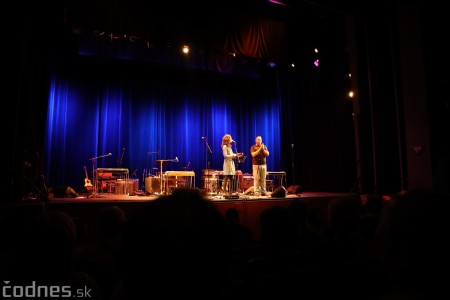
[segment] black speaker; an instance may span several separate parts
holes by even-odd
[[[286,194],[286,190],[283,186],[279,186],[281,187],[277,187],[271,194],[271,197],[278,198],[285,198]]]
[[[53,187],[53,193],[55,198],[74,198],[78,196],[74,189],[69,186],[65,187],[66,186],[57,186]]]
[[[290,194],[298,194],[302,193],[302,189],[301,185],[292,185],[288,187],[287,192]]]

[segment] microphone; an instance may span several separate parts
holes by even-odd
[[[236,141],[232,140],[231,139],[231,143],[236,143]]]
[[[179,162],[179,161],[178,157],[175,157],[175,162]]]
[[[202,139],[206,139],[207,138],[203,136]]]

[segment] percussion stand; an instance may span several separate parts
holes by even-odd
[[[175,157],[175,159],[163,160],[158,160],[154,161],[160,166],[160,193],[163,194],[163,181],[162,183],[163,177],[163,166],[167,166],[168,164],[168,162],[179,162],[179,161],[178,157]],[[164,190],[164,194],[168,193],[167,192],[165,188]],[[168,187],[168,177],[167,179],[167,189]]]
[[[160,169],[160,193],[161,195],[166,192],[164,187],[164,192],[163,190],[163,186],[165,186],[165,184],[163,184],[163,166],[167,166],[169,161],[170,160],[155,160],[156,164],[159,165]]]

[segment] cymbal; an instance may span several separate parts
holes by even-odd
[[[159,165],[160,166],[164,166],[168,165],[168,161],[166,160],[155,160],[155,163]]]

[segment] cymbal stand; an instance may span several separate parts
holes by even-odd
[[[163,184],[163,163],[167,161],[164,160],[161,160],[157,162],[160,164],[160,194],[161,196],[164,192],[165,194],[165,184]],[[164,189],[163,187],[164,185]]]
[[[88,159],[92,161],[92,177],[94,184],[94,190],[92,194],[87,196],[89,197],[87,198],[92,198],[95,196],[100,197],[100,195],[98,193],[98,182],[96,177],[94,165],[96,160],[100,158],[101,158],[113,155],[110,153],[107,154],[95,157]]]
[[[144,170],[143,171],[143,176],[142,180],[143,184],[143,190],[145,190],[145,179],[148,177],[153,177],[153,173],[151,172],[155,169],[156,170],[158,170],[158,168],[152,168],[153,163],[151,162],[153,161],[151,157],[154,153],[155,154],[158,156],[159,156],[159,151],[151,151],[147,153],[150,157],[150,161],[148,167],[148,169]],[[155,175],[156,177],[156,174]]]

